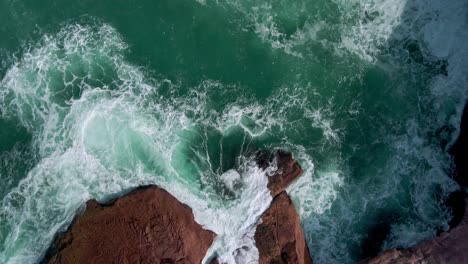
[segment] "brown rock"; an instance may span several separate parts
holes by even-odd
[[[259,251],[259,264],[285,263],[298,264],[311,264],[312,262],[300,223],[300,219],[291,200],[285,190],[292,182],[302,175],[302,170],[299,164],[295,161],[290,153],[278,151],[268,158],[269,162],[275,160],[278,168],[274,175],[269,176],[268,181],[268,187],[271,193],[274,198],[269,208],[261,215],[261,223],[256,227],[255,237],[256,245]],[[266,153],[259,154],[259,166],[266,168]]]
[[[295,179],[302,175],[302,170],[298,163],[294,160],[291,154],[283,151],[278,151],[272,154],[265,152],[261,152],[257,153],[257,165],[265,170],[274,159],[278,167],[274,174],[268,177],[268,187],[272,196],[274,197],[270,206],[261,216],[261,223],[256,227],[255,238],[255,242],[259,252],[259,263],[262,264],[286,263],[291,264],[312,264],[312,262],[300,223],[300,219],[291,200],[285,190]],[[210,264],[217,264],[219,260],[215,260]]]
[[[299,217],[290,198],[285,191],[283,191],[274,198],[269,208],[261,215],[261,223],[256,227],[255,237],[256,245],[259,251],[259,263],[263,264],[278,263],[311,264],[312,262],[300,223]]]
[[[179,202],[166,191],[155,186],[151,186],[138,189],[122,197],[102,205],[93,200],[87,201],[87,208],[83,215],[77,217],[75,222],[67,232],[57,238],[52,248],[48,253],[45,260],[50,263],[201,263],[216,234],[201,228],[194,220],[191,208]],[[275,158],[279,169],[268,178],[268,186],[274,198],[270,207],[261,217],[262,223],[258,225],[255,238],[260,255],[259,263],[312,263],[301,226],[299,217],[289,197],[284,190],[297,178],[302,174],[302,169],[289,153],[279,151],[258,163],[265,168]],[[217,263],[216,258],[212,263]]]
[[[166,191],[155,186],[150,186],[135,190],[124,196],[102,205],[93,200],[87,201],[87,208],[83,215],[79,216],[70,229],[63,235],[56,239],[54,246],[45,259],[50,263],[200,263],[213,241],[215,236],[213,232],[205,230],[195,222],[191,209],[186,205],[181,203]]]
[[[401,250],[395,249],[387,250],[377,257],[364,260],[358,263],[361,264],[412,264],[464,264],[468,263],[468,245],[467,241],[468,237],[468,211],[466,211],[463,219],[459,225],[447,232],[444,232],[436,238],[418,244],[410,248]],[[465,203],[468,204],[468,199]]]
[[[270,190],[272,196],[274,197],[283,191],[295,180],[302,175],[302,169],[298,163],[298,162],[294,160],[291,154],[283,151],[277,151],[274,155],[274,159],[276,159],[278,169],[276,173],[268,178],[268,187]]]

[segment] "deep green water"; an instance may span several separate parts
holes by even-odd
[[[315,263],[350,263],[386,248],[410,246],[447,228],[450,212],[443,204],[444,197],[459,187],[448,176],[454,168],[447,152],[457,135],[468,82],[468,2],[461,0],[320,0],[270,1],[250,0],[66,1],[0,0],[0,263],[34,263],[40,260],[56,232],[67,227],[77,210],[90,198],[104,200],[141,184],[158,184],[192,207],[197,221],[220,235],[206,257],[215,256],[228,263],[255,263],[258,256],[252,237],[258,217],[268,206],[271,198],[266,187],[267,176],[275,167],[262,171],[254,165],[253,154],[257,149],[285,149],[292,152],[304,169],[304,175],[289,189],[301,218],[307,241]]]

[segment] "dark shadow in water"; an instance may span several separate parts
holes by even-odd
[[[453,216],[452,220],[448,223],[451,229],[461,222],[465,213],[466,207],[465,200],[468,196],[466,192],[468,185],[468,104],[465,103],[465,106],[460,126],[460,133],[458,138],[454,145],[449,149],[453,159],[454,165],[451,175],[456,182],[463,188],[451,194],[450,195],[445,202],[446,206],[452,210]]]
[[[406,5],[400,19],[402,23],[396,27],[394,31],[384,46],[384,50],[393,57],[397,59],[397,67],[401,66],[401,69],[410,68],[418,68],[424,76],[425,81],[416,88],[423,92],[428,91],[432,79],[438,75],[448,76],[448,60],[445,58],[439,58],[431,54],[423,42],[408,35],[402,38],[401,32],[402,28],[412,28],[411,24],[414,20],[414,9],[410,0]],[[356,260],[362,259],[375,256],[381,251],[383,243],[390,234],[392,225],[397,223],[401,220],[399,216],[399,211],[386,211],[382,210],[377,216],[373,222],[374,224],[368,229],[366,238],[362,241],[361,248],[361,253]],[[445,205],[453,211],[453,217],[449,224],[452,227],[459,223],[463,215],[465,209],[464,199],[467,194],[463,191],[458,191],[453,193],[447,198],[440,196],[440,203]],[[448,151],[449,146],[450,136],[455,129],[449,125],[447,120],[447,125],[436,129],[427,136],[430,144],[438,145],[444,151]],[[460,153],[461,149],[468,150],[468,144],[465,144],[468,140],[461,139],[457,145],[462,145],[465,147],[455,147],[455,152],[460,155],[455,155],[455,163],[462,168],[456,171],[462,171],[466,181],[467,170],[463,168],[468,168],[466,160],[466,155]],[[450,171],[447,171],[447,177],[452,177]],[[468,127],[468,122],[466,122],[466,127]],[[452,166],[447,163],[447,167]]]
[[[406,5],[400,19],[401,23],[390,36],[382,48],[383,55],[375,65],[367,70],[362,76],[374,77],[382,74],[391,79],[393,73],[386,74],[387,68],[420,73],[418,77],[423,82],[415,82],[415,90],[422,93],[428,93],[433,78],[437,76],[448,76],[448,60],[444,58],[438,58],[431,54],[423,42],[407,34],[402,37],[401,30],[405,28],[411,28],[410,24],[414,21],[414,10],[409,0]],[[407,212],[401,212],[401,206],[395,206],[380,204],[369,206],[363,217],[357,223],[353,223],[360,232],[363,238],[353,249],[348,248],[351,252],[352,261],[357,261],[369,257],[375,256],[381,251],[383,243],[388,239],[393,225],[404,222],[406,214],[412,214]],[[362,155],[354,154],[348,158],[348,162],[354,164],[348,179],[355,180],[360,177],[361,172],[359,167],[373,167],[380,168],[386,161],[379,160],[378,155],[373,155],[384,151],[389,146],[382,146],[379,152],[370,144],[365,146],[365,150],[373,149],[376,153],[369,153],[372,157],[368,160],[359,160]],[[433,132],[429,132],[425,139],[433,146],[439,146],[443,151],[447,151],[451,133],[456,129],[448,125],[447,119],[447,125],[433,129]],[[464,211],[462,200],[465,196],[455,192],[445,201],[441,195],[440,203],[444,204],[453,209],[454,219],[449,223],[452,227],[460,218]],[[387,100],[385,94],[372,89],[387,89],[382,87],[374,86],[365,79],[363,85],[369,85],[369,93],[376,93],[370,96],[382,97],[383,105]],[[370,116],[378,116],[380,110],[385,110],[390,104],[381,108],[373,107],[363,110]],[[375,127],[371,125],[363,128],[356,128],[355,134],[365,135],[370,134]],[[371,23],[379,13],[366,13],[362,15],[369,21],[365,23]],[[342,144],[344,149],[352,146],[349,137]],[[403,202],[408,204],[408,211],[412,210],[411,199],[407,198]],[[468,149],[468,140],[462,138],[463,149]],[[460,156],[459,164],[468,164],[467,162],[463,163],[466,156]],[[335,203],[330,210],[338,210],[339,205]],[[429,110],[426,114],[431,115],[430,104],[424,106]],[[392,123],[388,123],[389,129],[388,133],[392,133]],[[406,187],[400,192],[409,192],[410,187]],[[308,219],[304,219],[303,223],[314,222]],[[386,65],[390,55],[391,65]],[[370,201],[369,203],[381,203],[381,201]],[[360,162],[364,165],[360,166],[353,161]],[[397,111],[396,109],[387,109],[390,111]],[[379,78],[380,82],[386,78]],[[395,80],[384,81],[390,83]],[[448,178],[451,172],[447,171]],[[396,99],[388,98],[388,101]],[[361,142],[358,138],[355,142]],[[462,165],[460,166],[468,168],[468,166]],[[312,214],[310,218],[316,217]],[[382,121],[383,126],[386,121]],[[460,151],[461,147],[455,151]],[[341,239],[349,239],[345,237]]]
[[[391,225],[396,223],[399,218],[398,212],[388,212],[382,211],[375,217],[373,225],[368,228],[368,232],[367,237],[362,240],[361,245],[361,259],[376,256],[381,250],[384,242],[387,238],[390,233],[391,229]]]
[[[456,167],[453,174],[454,179],[463,187],[468,187],[468,104],[466,104],[462,117],[460,128],[460,133],[458,138],[455,144],[451,148],[450,152],[454,159],[454,163]]]

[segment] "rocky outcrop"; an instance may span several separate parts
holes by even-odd
[[[293,182],[300,176],[302,175],[302,170],[298,162],[294,160],[291,154],[283,151],[279,151],[274,154],[274,160],[278,167],[275,175],[268,177],[268,187],[270,191],[272,196],[274,197],[282,192]]]
[[[259,252],[259,263],[263,264],[278,263],[311,264],[312,262],[300,223],[300,219],[289,196],[284,190],[296,179],[302,175],[302,170],[299,164],[295,161],[290,153],[279,151],[273,155],[273,159],[278,167],[276,173],[269,177],[268,187],[271,193],[274,198],[269,208],[262,214],[260,222],[256,229],[255,236],[256,245]]]
[[[259,251],[259,264],[282,263],[298,263],[311,264],[312,262],[300,223],[300,219],[289,196],[283,191],[274,198],[269,208],[261,215],[261,222],[257,227],[255,234],[256,245]]]
[[[185,263],[200,263],[214,239],[215,234],[202,228],[194,219],[191,209],[186,205],[181,203],[166,191],[155,186],[150,186],[137,189],[122,197],[105,204],[100,204],[93,200],[88,201],[86,210],[83,215],[77,217],[71,228],[64,234],[58,237],[46,257],[47,263]]]
[[[413,247],[406,249],[394,249],[388,250],[376,257],[359,262],[359,264],[441,264],[463,264],[468,263],[468,243],[466,243],[468,238],[468,213],[465,213],[464,217],[458,226],[447,232],[444,232],[437,237],[431,240],[425,241]]]
[[[166,191],[155,186],[148,186],[139,188],[120,198],[115,199],[105,204],[100,204],[94,200],[90,200],[84,213],[76,218],[74,223],[67,232],[57,237],[53,245],[47,254],[44,262],[53,263],[185,263],[201,263],[208,249],[214,240],[215,234],[204,229],[195,222],[191,209],[178,201]],[[260,264],[282,263],[307,264],[312,263],[300,223],[300,219],[291,200],[285,191],[288,186],[302,174],[302,169],[289,153],[279,151],[272,154],[264,153],[258,156],[258,165],[265,168],[272,162],[277,165],[277,169],[268,179],[268,186],[274,198],[268,210],[263,213],[255,234],[256,243],[260,254],[259,259]],[[215,259],[212,263],[218,263]]]

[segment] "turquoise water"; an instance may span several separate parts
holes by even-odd
[[[405,247],[434,236],[438,230],[446,229],[451,212],[442,204],[445,197],[458,187],[448,176],[454,167],[447,151],[456,138],[468,82],[468,14],[468,3],[460,0],[416,1],[365,0],[265,1],[250,0],[74,1],[29,1],[1,0],[0,8],[0,263],[35,263],[41,259],[57,231],[64,230],[87,199],[95,198],[104,201],[137,185],[158,184],[192,207],[197,222],[220,235],[205,258],[215,256],[225,263],[256,263],[259,255],[253,240],[256,222],[271,200],[266,184],[268,175],[276,169],[274,163],[264,172],[255,166],[253,157],[256,149],[284,149],[291,151],[304,169],[304,175],[288,190],[300,215],[308,244],[315,263],[350,263],[390,247]]]

